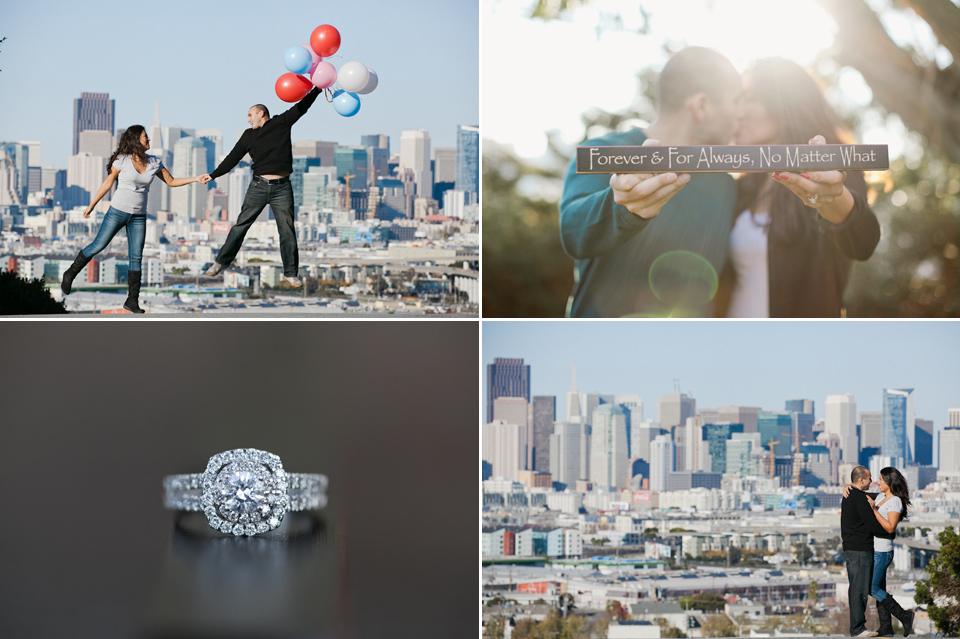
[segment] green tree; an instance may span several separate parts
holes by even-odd
[[[736,627],[732,620],[726,614],[721,614],[708,616],[702,625],[702,631],[701,633],[703,637],[733,637],[737,636]]]
[[[940,552],[931,559],[926,570],[930,577],[917,581],[915,599],[918,604],[927,606],[929,616],[940,633],[949,637],[957,636],[960,631],[960,538],[951,526],[938,535],[940,543]]]
[[[659,532],[657,528],[653,527],[645,528],[643,534],[645,540],[646,539],[651,540],[659,538]]]
[[[807,604],[811,605],[815,604],[818,600],[819,585],[817,581],[813,580],[808,586],[807,599]]]
[[[0,315],[67,314],[64,302],[58,302],[52,298],[42,279],[27,280],[15,272],[3,271],[0,274]]]
[[[610,620],[623,621],[628,620],[630,616],[628,610],[617,600],[611,600],[606,607],[607,614]]]

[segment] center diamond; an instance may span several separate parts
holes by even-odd
[[[216,501],[222,516],[231,521],[256,522],[260,520],[269,512],[275,498],[272,494],[272,487],[269,474],[262,465],[241,461],[229,464],[222,469],[217,477],[215,487]]]

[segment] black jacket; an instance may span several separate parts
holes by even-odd
[[[867,493],[851,487],[850,496],[842,499],[841,510],[841,533],[844,551],[873,551],[874,547],[873,538],[878,537],[889,539],[895,539],[897,532],[887,533],[875,516],[874,511],[867,500]]]

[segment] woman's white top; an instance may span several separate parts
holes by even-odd
[[[889,512],[902,513],[902,500],[898,497],[892,496],[880,504],[877,509],[883,518],[887,520]],[[893,540],[874,537],[874,546],[875,552],[893,552]]]
[[[113,166],[119,170],[119,175],[117,181],[117,188],[110,205],[117,210],[131,215],[146,214],[148,191],[150,184],[155,176],[163,167],[161,160],[155,156],[147,155],[148,163],[142,174],[138,171],[129,155],[120,155],[113,161]]]
[[[727,316],[738,318],[769,318],[769,295],[767,226],[769,222],[769,213],[763,212],[752,214],[748,210],[742,212],[736,220],[730,236],[730,260],[736,275],[736,282]]]

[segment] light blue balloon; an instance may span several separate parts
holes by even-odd
[[[341,90],[337,90],[334,95],[333,101],[333,105],[336,111],[341,115],[346,117],[350,117],[356,114],[360,108],[360,101],[356,93],[352,93]]]
[[[284,55],[284,63],[286,68],[291,72],[297,74],[301,74],[305,73],[309,70],[312,63],[312,58],[307,50],[302,46],[297,45],[289,48]]]

